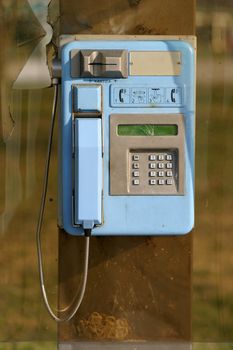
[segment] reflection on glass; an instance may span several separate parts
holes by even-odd
[[[193,322],[193,337],[195,342],[221,342],[226,344],[217,344],[209,349],[232,349],[233,345],[227,344],[233,341],[233,291],[232,272],[233,260],[232,256],[233,246],[232,234],[233,230],[233,221],[232,217],[233,207],[232,164],[233,140],[232,136],[233,124],[233,63],[232,59],[233,45],[233,13],[232,0],[218,0],[214,1],[198,0],[197,6],[198,62],[197,109],[197,130],[196,167],[196,228],[194,234]],[[197,349],[207,349],[207,347],[202,344],[193,348]]]
[[[48,90],[20,91],[14,91],[12,97],[15,125],[12,134],[6,143],[0,145],[1,172],[0,223],[1,227],[0,244],[1,248],[0,259],[1,268],[0,287],[0,341],[52,340],[56,338],[56,326],[47,314],[42,301],[39,284],[35,240],[35,231],[41,193],[43,170],[45,161],[49,124],[49,118],[52,100],[52,89]],[[47,285],[49,292],[49,297],[53,305],[57,302],[57,243],[56,208],[56,172],[51,173],[48,197],[46,205],[46,216],[43,228],[43,246]],[[52,159],[52,168],[56,168],[56,151]]]
[[[5,341],[56,340],[56,326],[50,319],[45,311],[40,292],[35,243],[35,230],[41,193],[42,179],[47,143],[52,97],[52,90],[13,90],[12,85],[19,75],[34,49],[44,34],[44,30],[34,15],[28,1],[24,0],[20,1],[13,0],[0,2],[0,18],[1,40],[0,63],[0,163],[0,181],[1,185],[0,196],[0,263],[1,267],[0,284],[0,342]],[[56,216],[56,174],[54,173],[50,182],[48,200],[43,231],[44,259],[50,299],[56,305],[57,279],[57,239]],[[34,62],[37,69],[41,62],[38,58]],[[1,348],[8,349],[8,345],[6,342]],[[15,349],[16,345],[9,345],[9,349]],[[32,348],[32,345],[25,345],[25,349]],[[56,159],[54,155],[53,160],[56,169]],[[44,18],[47,13],[46,5],[45,11]],[[31,4],[36,2],[31,0]]]
[[[0,226],[1,231],[0,242],[1,249],[0,256],[1,275],[0,280],[0,339],[4,341],[56,339],[56,325],[49,318],[44,308],[39,288],[34,234],[38,212],[47,142],[52,96],[52,90],[18,91],[10,92],[10,87],[24,66],[41,36],[41,32],[30,41],[28,30],[34,28],[34,35],[39,29],[36,22],[34,27],[28,25],[28,19],[24,17],[25,33],[21,25],[16,31],[16,12],[26,13],[27,1],[1,1],[0,8],[0,27],[2,35],[2,45],[0,55],[1,92],[0,161]],[[232,54],[233,50],[232,9],[232,0],[198,0],[197,24],[199,49],[198,55],[196,191],[196,227],[194,235],[193,322],[193,341],[212,342],[229,342],[233,340],[233,281],[232,277],[233,255],[233,222],[232,218],[233,206],[232,158],[233,146],[233,74]],[[156,332],[175,338],[188,333],[180,325],[189,323],[189,314],[185,306],[183,294],[189,288],[181,275],[174,279],[175,269],[167,271],[167,262],[174,252],[172,239],[165,249],[160,239],[152,248],[153,242],[148,239],[140,253],[136,243],[129,248],[129,254],[138,257],[138,261],[148,255],[148,249],[152,249],[155,259],[148,261],[147,269],[157,280],[146,279],[144,265],[139,263],[135,268],[138,278],[138,285],[144,284],[145,297],[138,310],[131,310],[130,298],[137,300],[142,299],[132,287],[130,277],[131,272],[126,265],[122,273],[127,275],[127,288],[117,295],[114,288],[114,308],[126,302],[125,315],[128,307],[137,323],[138,334],[146,334],[145,340],[153,339]],[[44,243],[44,256],[49,295],[55,305],[57,296],[56,253],[57,241],[56,212],[56,172],[51,172],[43,239]],[[115,325],[123,325],[125,332],[126,327],[120,316],[114,320],[111,315],[96,313],[86,315],[71,326],[93,339],[96,321],[111,335],[123,336]],[[105,26],[106,12],[102,11],[101,18],[93,13],[93,7],[89,6],[93,18],[90,25],[87,15],[79,17],[79,32],[89,27],[99,33]],[[122,254],[114,260],[112,256],[107,265],[100,256],[96,264],[103,264],[105,289],[109,287],[109,280],[114,279],[109,268],[111,264],[115,266],[116,275],[119,275],[119,267],[122,263]],[[176,251],[175,257],[170,266],[177,265],[187,269],[188,261],[184,262],[182,255],[182,243],[180,243],[180,251]],[[90,283],[90,289],[96,289],[96,300],[86,300],[94,309],[102,299],[102,290]],[[154,135],[159,131],[145,124],[141,130],[137,129],[132,132],[139,135]],[[142,6],[148,2],[130,1],[141,9],[136,14],[144,19],[151,11],[151,7],[142,15]],[[122,33],[122,23],[117,16],[111,23],[114,31]],[[133,32],[136,18],[127,16],[128,32]],[[156,262],[159,254],[165,256],[162,274]],[[70,5],[79,6],[76,1],[67,1],[62,3],[70,12]],[[96,273],[94,262],[89,275],[92,282]],[[223,346],[219,344],[210,348],[229,350],[231,345]],[[57,169],[55,151],[50,169]],[[210,349],[209,346],[195,344],[194,349]],[[156,293],[155,284],[162,286],[163,294]],[[139,33],[151,33],[142,24]],[[133,130],[123,130],[122,134],[129,135]],[[142,325],[146,318],[148,327],[143,330]],[[4,343],[0,349],[8,350],[8,344]],[[113,326],[109,333],[107,320]],[[143,302],[147,299],[153,301],[147,305]],[[154,16],[151,16],[151,28],[154,23]],[[9,349],[19,349],[14,346],[9,345]],[[101,251],[102,247],[96,243],[96,247]],[[47,343],[44,349],[51,349]],[[68,278],[72,279],[74,275],[69,274]],[[113,9],[109,5],[109,13]]]

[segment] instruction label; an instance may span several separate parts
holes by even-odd
[[[175,86],[175,87],[128,87],[113,86],[112,84],[111,91],[111,106],[116,107],[163,107],[177,107],[182,106],[183,102],[183,88]]]

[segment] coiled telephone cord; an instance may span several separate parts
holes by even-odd
[[[40,207],[36,232],[36,238],[37,252],[39,272],[40,284],[42,294],[45,305],[48,312],[55,321],[59,323],[63,322],[67,322],[71,320],[78,310],[82,302],[85,293],[87,281],[89,258],[89,252],[90,230],[85,230],[85,244],[84,263],[82,284],[80,292],[75,303],[76,296],[70,306],[61,310],[56,310],[57,314],[62,313],[66,313],[67,310],[71,308],[73,302],[75,305],[68,315],[66,315],[63,317],[58,317],[52,309],[49,303],[45,286],[44,275],[43,261],[42,257],[41,236],[41,231],[43,222],[45,207],[47,193],[50,163],[52,147],[53,135],[56,116],[59,89],[58,86],[59,83],[55,78],[53,84],[54,86],[54,93],[52,110],[51,121],[48,143],[47,153],[43,183],[42,193]]]

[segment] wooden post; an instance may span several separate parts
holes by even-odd
[[[183,237],[110,237],[102,238],[92,237],[90,248],[90,264],[87,288],[85,298],[77,315],[70,323],[59,325],[59,342],[84,342],[117,341],[155,342],[160,341],[171,342],[175,341],[186,342],[191,341],[191,295],[192,255],[192,233]],[[113,1],[107,0],[94,1],[60,0],[61,22],[61,34],[153,34],[170,35],[183,34],[195,34],[195,0],[117,0]],[[67,305],[74,296],[82,275],[83,259],[83,239],[70,236],[60,230],[59,235],[59,276],[60,306]]]

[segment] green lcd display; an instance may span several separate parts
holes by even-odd
[[[131,124],[133,125],[118,125],[118,135],[121,136],[174,136],[178,134],[178,126],[176,125],[161,125],[155,124],[157,125],[151,124],[141,124],[135,125]]]

